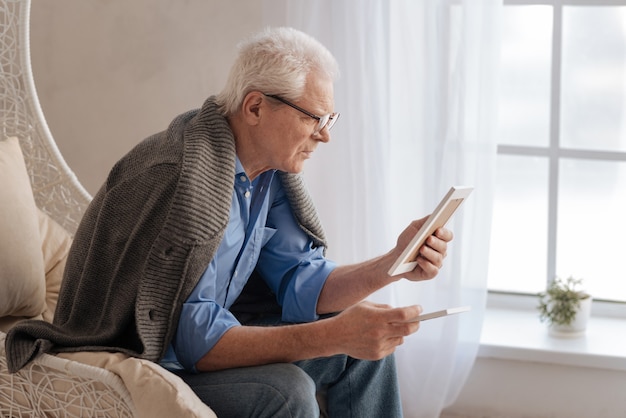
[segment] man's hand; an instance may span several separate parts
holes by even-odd
[[[334,336],[332,340],[338,344],[338,352],[344,353],[356,358],[368,360],[378,360],[394,352],[397,346],[403,343],[405,337],[419,330],[419,322],[408,322],[417,317],[423,311],[419,305],[400,308],[392,308],[387,305],[376,304],[368,301],[364,301],[352,306],[336,316],[327,320],[334,323],[329,328]]]
[[[447,254],[447,243],[453,239],[453,233],[449,230],[445,228],[438,228],[435,233],[426,239],[424,245],[419,249],[416,268],[412,272],[403,273],[401,277],[414,281],[418,281],[431,279],[435,277],[443,266],[443,262]],[[419,220],[413,221],[400,235],[397,241],[397,245],[392,252],[394,261],[398,257],[410,242],[418,231],[428,218],[428,216]]]

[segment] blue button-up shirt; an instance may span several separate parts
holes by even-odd
[[[187,370],[197,372],[195,365],[217,342],[230,328],[241,325],[228,310],[240,294],[255,267],[278,297],[278,302],[282,305],[282,319],[287,322],[309,322],[318,319],[316,308],[320,292],[329,274],[337,265],[323,257],[322,248],[313,248],[311,240],[297,224],[279,178],[272,171],[264,173],[251,182],[237,158],[235,182],[230,211],[230,219],[223,239],[214,257],[183,306],[176,334],[161,364],[170,369],[183,368]],[[249,236],[246,241],[246,231]]]

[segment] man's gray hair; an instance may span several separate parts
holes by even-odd
[[[215,97],[221,113],[226,116],[230,115],[238,111],[246,95],[253,90],[268,94],[277,94],[286,99],[295,101],[300,99],[305,87],[307,76],[311,73],[316,73],[335,81],[339,75],[339,68],[336,60],[326,47],[312,37],[296,29],[286,27],[268,28],[240,44],[237,58],[230,71],[229,76],[223,91]]]

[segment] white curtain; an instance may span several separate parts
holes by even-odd
[[[333,129],[331,142],[318,148],[314,157],[305,167],[305,177],[325,227],[330,243],[329,256],[341,263],[351,263],[382,254],[394,245],[397,236],[410,221],[428,214],[451,185],[473,185],[476,189],[449,225],[456,237],[450,246],[445,266],[435,280],[418,283],[401,281],[373,295],[371,299],[397,306],[421,304],[426,311],[471,304],[472,312],[458,316],[428,321],[396,351],[405,417],[439,417],[441,410],[454,401],[472,367],[478,348],[485,302],[491,214],[496,152],[495,137],[497,78],[496,68],[499,54],[498,17],[502,0],[315,0],[265,0],[263,4],[265,24],[292,26],[311,34],[325,44],[338,59],[342,72],[335,91],[335,108],[343,114]]]

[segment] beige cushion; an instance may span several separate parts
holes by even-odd
[[[24,319],[42,319],[48,322],[52,322],[57,302],[67,256],[72,242],[70,234],[62,227],[41,210],[37,209],[37,217],[39,228],[39,233],[41,241],[40,252],[43,255],[45,276],[45,307],[43,313],[34,317],[26,316],[10,316],[0,317],[0,331],[7,332],[14,325],[18,322]]]
[[[45,309],[45,284],[44,263],[41,250],[41,243],[37,218],[37,211],[23,157],[17,138],[0,139],[0,290],[0,317],[9,316],[21,316],[34,317],[43,313]]]
[[[197,397],[191,389],[182,379],[151,361],[130,357],[120,353],[96,352],[79,352],[75,353],[62,353],[57,356],[106,369],[119,376],[129,392],[140,417],[168,418],[173,417],[206,418],[216,417],[215,413]]]

